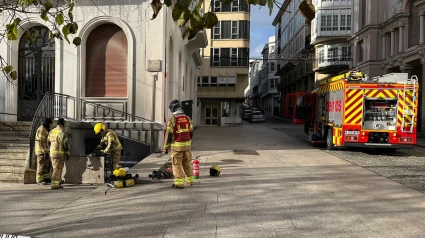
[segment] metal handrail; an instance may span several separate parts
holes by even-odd
[[[137,116],[102,105],[98,103],[95,103],[64,94],[48,92],[43,98],[38,107],[34,115],[29,136],[30,138],[30,166],[31,164],[35,141],[35,136],[37,128],[40,126],[45,118],[50,118],[53,120],[57,118],[63,118],[69,121],[91,122],[96,121],[105,121],[105,119],[120,122],[143,122],[150,123],[155,127],[151,129],[163,129],[163,125],[138,116]],[[93,116],[87,116],[87,106],[93,107]],[[81,112],[77,113],[78,109]]]

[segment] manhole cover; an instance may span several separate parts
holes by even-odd
[[[220,160],[223,162],[232,163],[242,163],[243,161],[242,160],[230,159],[229,159]]]
[[[239,155],[259,155],[259,153],[257,151],[253,150],[234,150],[234,154]]]

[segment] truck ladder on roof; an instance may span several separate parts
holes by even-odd
[[[405,103],[404,104],[403,108],[402,125],[401,129],[403,133],[406,132],[412,133],[414,129],[415,122],[415,118],[416,114],[415,115],[416,99],[417,101],[416,95],[418,84],[418,79],[415,75],[411,77],[411,78],[404,82],[403,99]],[[408,96],[407,91],[411,91],[412,93],[412,100],[406,100],[407,96]],[[409,121],[405,121],[410,117],[411,118]]]

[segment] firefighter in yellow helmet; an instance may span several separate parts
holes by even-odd
[[[100,133],[102,137],[100,144],[98,145],[96,149],[101,151],[103,153],[111,153],[112,160],[113,164],[113,171],[119,168],[120,157],[121,155],[122,146],[115,131],[111,130],[112,129],[107,129],[105,125],[101,123],[97,123],[94,127],[94,131],[96,135]],[[103,150],[101,150],[104,144],[107,147]]]
[[[52,121],[50,118],[46,118],[41,126],[37,130],[35,140],[35,153],[37,157],[37,171],[36,180],[37,184],[41,185],[45,185],[46,183],[50,183],[51,179],[50,178],[50,173],[51,163],[49,158],[48,137],[49,132],[52,125]]]
[[[50,157],[52,162],[53,168],[53,172],[51,182],[51,189],[56,189],[61,188],[62,180],[62,173],[65,161],[65,159],[68,160],[70,156],[70,148],[68,139],[68,135],[65,132],[65,121],[63,118],[59,118],[57,123],[57,127],[51,131],[48,136],[48,141],[50,144]]]
[[[174,181],[173,188],[184,188],[184,180],[186,176],[186,181],[190,186],[194,182],[192,165],[191,142],[193,135],[193,126],[190,118],[184,114],[182,107],[179,101],[175,99],[169,103],[169,108],[173,115],[169,119],[167,123],[166,133],[165,136],[163,154],[168,153],[168,150],[171,146],[172,167],[174,176]]]

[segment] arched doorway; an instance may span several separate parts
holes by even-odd
[[[104,24],[95,28],[88,36],[86,46],[86,60],[85,97],[128,97],[127,85],[128,51],[128,43],[127,38],[123,30],[118,26],[114,24]]]
[[[46,93],[54,91],[55,75],[55,39],[49,37],[50,30],[42,25],[31,28],[31,32],[35,32],[36,36],[35,40],[30,40],[25,37],[21,37],[19,44],[18,88],[18,114],[17,119],[20,121],[32,121],[35,111]]]

